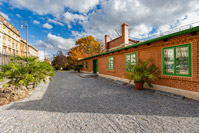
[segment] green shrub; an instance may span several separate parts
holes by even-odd
[[[60,66],[56,65],[54,66],[55,70],[60,70]]]
[[[0,72],[0,82],[4,80],[3,76],[3,72]]]
[[[43,81],[44,83],[47,79],[51,79],[51,77],[55,74],[54,69],[49,63],[45,62],[41,62],[35,57],[19,57],[19,56],[11,59],[11,60],[7,65],[1,66],[2,73],[3,71],[2,77],[5,77],[11,79],[9,83],[4,86],[8,86],[12,85],[19,86],[28,86],[28,84],[34,84],[34,86]]]
[[[67,70],[65,71],[72,69],[68,66],[67,66],[63,68],[63,70]]]

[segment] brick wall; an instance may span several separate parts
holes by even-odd
[[[93,70],[93,59],[98,59],[98,72],[101,74],[109,75],[119,77],[126,77],[127,79],[127,74],[125,71],[125,54],[129,53],[133,53],[136,52],[137,54],[137,60],[140,59],[145,60],[151,57],[152,57],[152,62],[158,67],[160,71],[159,80],[156,81],[155,84],[171,87],[199,92],[199,40],[199,32],[197,32],[197,35],[185,34],[180,36],[169,38],[167,42],[163,41],[163,40],[151,43],[149,46],[145,45],[146,44],[136,47],[138,48],[130,48],[127,50],[121,50],[123,51],[108,54],[89,59],[87,59],[88,63],[88,69],[85,68],[82,70],[92,72]],[[162,48],[167,47],[185,44],[189,44],[187,43],[191,43],[192,51],[192,77],[169,76],[163,75],[162,72]],[[110,56],[114,56],[114,71],[108,71],[108,57]],[[85,59],[84,62],[86,61]]]
[[[122,36],[117,38],[113,40],[112,39],[109,43],[108,41],[108,49],[109,49],[119,46],[124,43],[123,38],[122,40]]]

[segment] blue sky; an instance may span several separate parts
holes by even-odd
[[[25,25],[23,24],[23,20],[27,20],[28,21],[29,29],[29,36],[28,34],[29,43],[33,44],[33,45],[37,43],[38,40],[45,40],[48,34],[48,33],[65,38],[73,38],[75,37],[70,35],[72,35],[71,31],[83,31],[83,27],[80,25],[71,25],[71,27],[69,30],[68,26],[64,25],[61,25],[63,26],[57,24],[49,23],[50,26],[51,24],[53,28],[51,29],[45,28],[41,26],[46,23],[48,19],[52,19],[54,18],[51,14],[43,15],[39,15],[29,10],[24,9],[14,8],[12,6],[5,2],[0,7],[0,11],[4,13],[9,17],[8,21],[16,27],[20,32],[22,38],[26,39],[26,34]],[[34,24],[34,20],[35,21],[39,22],[39,24]],[[41,47],[36,45],[37,48],[40,48],[44,46],[41,46]],[[22,27],[21,29],[21,25],[24,25],[23,29]]]
[[[199,21],[199,0],[175,0],[177,1],[169,0],[166,1],[154,0],[86,0],[24,0],[0,0],[0,12],[4,17],[8,18],[9,22],[15,26],[20,32],[21,36],[25,39],[25,29],[20,28],[23,18],[29,22],[29,43],[41,50],[45,47],[46,53],[51,55],[59,49],[66,51],[75,45],[75,40],[83,36],[89,35],[93,35],[96,39],[104,41],[104,35],[109,34],[112,39],[116,36],[115,29],[125,22],[129,24],[130,32],[130,38],[142,39],[155,33],[160,33],[171,29],[172,28],[178,27],[195,22]]]

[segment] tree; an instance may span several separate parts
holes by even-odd
[[[82,58],[81,51],[80,52],[79,47],[72,47],[68,52],[68,56],[70,56],[70,57],[78,59],[78,58]]]
[[[67,60],[67,64],[66,66],[71,69],[71,68],[75,68],[78,64],[78,62],[77,62],[79,58],[86,58],[86,57],[98,54],[101,54],[103,52],[104,46],[103,42],[101,41],[95,40],[95,38],[94,37],[90,35],[90,36],[83,37],[77,40],[75,44],[75,47],[71,48],[68,52],[67,55],[68,53]]]
[[[55,55],[53,62],[52,60],[52,65],[55,66],[56,69],[58,69],[66,67],[67,63],[67,58],[63,53],[62,51],[58,51],[56,57]]]
[[[75,68],[75,67],[78,63],[77,58],[75,58],[71,56],[67,56],[67,66],[65,66],[69,69],[71,69]]]
[[[113,37],[116,38],[122,36],[122,31],[121,26],[118,26],[114,29],[115,33],[114,35],[113,33]],[[132,30],[132,28],[129,28],[128,31],[130,33]],[[129,34],[129,35],[130,35],[131,34]]]
[[[101,54],[103,51],[104,45],[102,41],[99,41],[95,40],[95,38],[94,37],[90,35],[90,36],[83,37],[77,40],[75,44],[76,46],[75,48],[71,49],[71,52],[75,52],[71,54],[75,55],[75,54],[82,57],[83,58],[94,55],[99,54]]]

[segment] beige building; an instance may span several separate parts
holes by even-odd
[[[23,39],[21,39],[20,42],[20,56],[26,56],[26,41]]]
[[[2,16],[0,14],[0,64],[5,64],[6,62],[6,58],[9,56],[17,56],[17,55],[21,56],[25,56],[26,54],[26,41],[20,37],[20,34],[18,30],[12,25]],[[31,45],[29,43],[28,48],[29,57],[30,56],[34,56],[38,57],[38,50]]]
[[[38,57],[38,50],[36,48],[29,44],[28,47],[28,55],[31,56]]]
[[[19,50],[20,40],[20,34],[18,30],[6,20],[1,16],[0,17],[0,41],[1,39],[0,44],[0,53],[2,53],[4,55],[19,55],[19,52],[20,48]]]
[[[26,56],[26,40],[25,40],[21,38],[20,43],[20,56]],[[38,52],[39,52],[36,48],[29,44],[28,45],[28,56],[33,56],[38,57]]]

